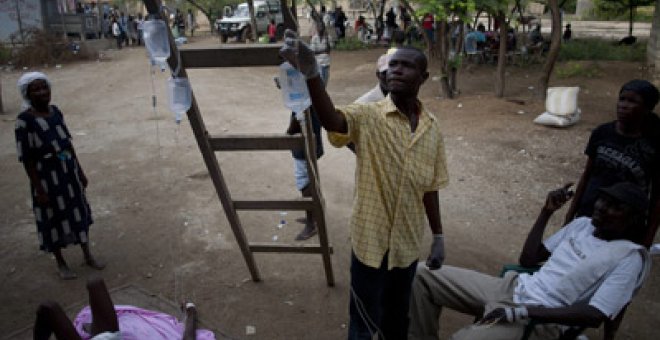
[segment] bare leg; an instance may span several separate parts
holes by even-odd
[[[196,340],[197,320],[197,314],[196,307],[192,303],[188,303],[185,308],[186,314],[186,318],[185,329],[183,335],[183,340]]]
[[[58,248],[53,250],[53,253],[56,259],[60,277],[64,280],[69,280],[77,278],[77,276],[75,272],[71,271],[63,257],[60,248]]]
[[[62,309],[60,305],[52,301],[48,301],[41,303],[37,310],[37,315],[34,327],[33,339],[38,340],[48,340],[53,332],[57,340],[76,340],[81,339],[70,320]]]
[[[314,236],[317,232],[316,225],[313,219],[313,215],[311,211],[306,211],[306,215],[305,226],[303,230],[296,236],[295,240],[299,241],[302,240],[306,240]],[[311,189],[311,185],[307,185],[306,187],[301,190],[302,196],[305,197],[312,197]]]
[[[102,262],[96,260],[91,254],[88,243],[82,243],[81,246],[84,255],[85,261],[85,262],[88,266],[98,270],[101,270],[105,268],[106,264]]]
[[[96,335],[105,332],[115,332],[119,331],[119,326],[114,306],[109,293],[103,280],[99,278],[93,278],[88,281],[87,286],[89,297],[90,308],[92,313],[92,319],[91,334]]]

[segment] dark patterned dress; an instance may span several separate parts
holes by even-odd
[[[79,175],[79,164],[72,151],[71,136],[65,124],[62,114],[56,106],[50,106],[49,116],[41,117],[36,116],[27,110],[18,115],[15,130],[18,158],[22,162],[34,162],[39,179],[49,198],[49,203],[45,205],[39,204],[36,199],[36,191],[31,182],[33,208],[37,227],[40,249],[49,252],[73,244],[87,243],[89,226],[93,223],[91,212]]]

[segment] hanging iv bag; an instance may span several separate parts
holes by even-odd
[[[310,106],[311,106],[311,101],[306,83],[305,76],[287,62],[286,62],[280,65],[280,74],[279,78],[280,82],[281,90],[283,97],[284,105],[295,113],[298,118],[302,117],[302,112]]]
[[[170,109],[175,115],[176,124],[179,124],[184,114],[188,111],[191,106],[192,100],[192,90],[188,78],[171,78],[168,80],[169,98],[169,105]]]
[[[143,34],[146,47],[150,56],[157,64],[164,65],[169,57],[170,55],[170,50],[168,32],[168,28],[165,22],[159,19],[145,20],[143,26]]]

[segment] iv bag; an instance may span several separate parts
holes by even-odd
[[[294,68],[287,62],[280,65],[280,77],[279,77],[284,103],[285,106],[300,116],[302,112],[310,106],[312,105],[304,75]]]
[[[168,28],[165,22],[159,19],[147,20],[143,22],[143,34],[146,47],[151,58],[158,64],[163,65],[170,56],[170,49],[168,35]]]
[[[169,102],[170,110],[175,113],[175,118],[177,123],[180,123],[182,116],[190,109],[192,102],[192,92],[190,84],[187,78],[171,78],[168,80],[169,98]]]

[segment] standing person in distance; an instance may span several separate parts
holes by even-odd
[[[19,90],[23,98],[26,109],[18,115],[15,130],[18,158],[23,164],[29,179],[40,249],[54,254],[57,264],[60,277],[66,280],[78,277],[68,266],[60,250],[70,244],[80,244],[83,252],[86,265],[99,270],[106,266],[94,258],[89,249],[89,227],[93,222],[85,191],[88,181],[79,163],[71,140],[71,136],[60,111],[56,106],[50,105],[51,95],[51,85],[45,74],[38,72],[30,72],[23,75],[18,82]]]

